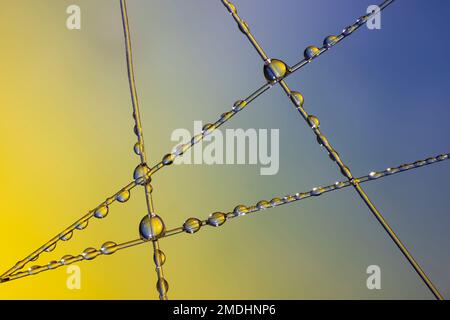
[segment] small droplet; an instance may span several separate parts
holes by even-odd
[[[290,98],[293,103],[297,106],[303,106],[304,102],[304,98],[302,94],[298,92],[294,91],[292,91],[290,95]]]
[[[71,239],[73,235],[73,233],[71,230],[70,232],[63,234],[60,236],[60,239],[64,241],[67,241]]]
[[[226,1],[227,5],[228,5],[227,8],[232,15],[233,13],[236,14],[237,12],[237,10],[234,4],[228,1]]]
[[[202,223],[199,219],[195,218],[190,218],[186,220],[183,225],[183,230],[188,233],[192,234],[195,233],[201,229]]]
[[[314,46],[310,46],[306,48],[304,52],[304,56],[306,60],[310,60],[317,56],[320,53],[320,49]]]
[[[368,15],[364,15],[357,19],[356,24],[361,25],[362,25],[367,22],[368,18]]]
[[[43,271],[47,269],[48,268],[37,265],[34,265],[36,266],[32,266],[28,268],[28,272],[30,275],[34,275]]]
[[[156,249],[154,255],[154,260],[155,264],[157,267],[161,267],[165,263],[166,259],[166,256],[162,250]]]
[[[117,250],[117,245],[115,242],[109,241],[107,242],[105,242],[101,247],[101,249],[100,249],[103,254],[108,255],[115,253]]]
[[[286,65],[283,61],[276,59],[272,59],[265,63],[263,70],[264,71],[264,75],[267,81],[271,82],[275,82],[280,80],[280,79],[284,78],[288,71],[288,69]]]
[[[191,144],[193,145],[199,142],[203,139],[203,134],[198,134],[194,136],[191,140]]]
[[[309,115],[307,119],[310,126],[310,127],[314,129],[315,128],[319,128],[320,124],[320,123],[319,119],[315,116],[313,115]]]
[[[213,132],[216,128],[215,127],[213,124],[205,124],[202,129],[202,132],[203,136],[206,136]]]
[[[239,205],[235,207],[233,211],[234,216],[239,217],[237,216],[242,216],[248,213],[248,211],[249,211],[247,207],[243,205]]]
[[[60,263],[58,261],[52,260],[54,261],[50,261],[48,264],[48,269],[54,269],[59,266]]]
[[[139,142],[137,142],[134,146],[134,148],[133,149],[136,155],[141,155],[141,146]]]
[[[172,154],[167,154],[163,157],[162,162],[163,164],[167,166],[167,165],[171,165],[173,162],[175,158],[176,157]]]
[[[208,224],[212,226],[217,227],[223,225],[226,221],[226,216],[224,213],[220,212],[216,212],[212,214],[211,214],[208,219]]]
[[[87,219],[80,221],[76,226],[75,228],[78,230],[83,230],[88,226],[89,220]]]
[[[73,262],[74,262],[75,258],[74,256],[70,255],[66,255],[62,257],[61,260],[60,260],[63,265],[67,265]]]
[[[377,172],[372,172],[369,174],[369,178],[372,179],[377,179],[381,177],[382,175],[381,173]]]
[[[250,30],[249,26],[247,22],[243,20],[241,20],[240,23],[238,23],[239,30],[243,33],[246,34],[250,32]]]
[[[150,169],[145,163],[143,164],[141,164],[136,167],[133,174],[133,177],[136,183],[143,185],[146,184],[151,181],[150,176],[149,178]]]
[[[387,171],[389,174],[394,174],[400,171],[398,168],[388,168]]]
[[[234,114],[234,112],[228,111],[230,112],[226,112],[221,115],[221,118],[223,122],[226,121],[228,121]],[[233,108],[234,110],[234,107]]]
[[[335,184],[334,184],[337,189],[338,189],[342,188],[346,186],[346,183],[344,182],[335,182]]]
[[[352,25],[347,27],[343,30],[343,34],[346,36],[350,35],[352,33],[356,30],[356,26]]]
[[[137,126],[135,125],[133,129],[134,132],[136,136],[139,136],[139,131]]]
[[[242,110],[247,104],[247,102],[243,100],[239,100],[235,102],[232,108],[233,111],[238,112]]]
[[[101,219],[102,218],[106,217],[108,214],[109,210],[108,206],[107,206],[104,205],[97,208],[94,213],[94,217]]]
[[[157,215],[156,215],[149,217],[149,215],[145,215],[142,219],[139,226],[139,230],[141,238],[148,240],[155,240],[159,238],[164,235],[166,230],[165,225],[162,219]]]
[[[426,164],[426,161],[421,160],[416,162],[413,164],[416,166],[422,166]]]
[[[281,199],[277,197],[275,198],[273,198],[270,202],[271,206],[274,206],[272,207],[277,206],[283,204],[283,203],[282,199]]]
[[[316,196],[318,196],[325,192],[325,188],[321,187],[315,187],[317,188],[313,188],[311,192],[311,195]]]
[[[427,159],[426,160],[427,163],[432,163],[436,162],[436,158],[432,157],[431,157]]]
[[[118,194],[117,194],[116,198],[119,202],[123,203],[129,200],[130,196],[130,191],[128,190],[123,190]]]
[[[85,260],[92,260],[97,257],[100,253],[99,251],[94,248],[90,247],[91,248],[87,248],[83,251],[82,255]]]
[[[169,288],[168,282],[163,278],[162,278],[157,281],[157,286],[156,284],[157,289],[161,296],[165,296],[166,295]]]
[[[338,39],[338,38],[339,37],[331,35],[333,36],[329,36],[324,39],[324,41],[323,45],[327,48],[329,48],[333,46],[337,43]]]
[[[44,251],[49,252],[53,251],[56,247],[56,242],[53,243],[47,246],[44,250]]]
[[[33,258],[29,260],[31,261],[36,261],[39,257],[39,255],[37,255]]]
[[[448,159],[448,154],[441,154],[443,155],[440,155],[436,158],[441,161]]]
[[[260,210],[264,210],[271,207],[270,203],[268,201],[264,200],[260,201],[256,204],[256,207]]]

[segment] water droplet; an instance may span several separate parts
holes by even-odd
[[[31,261],[36,261],[39,257],[39,255],[37,255],[33,258],[29,260]]]
[[[270,202],[271,206],[274,206],[272,207],[277,206],[283,204],[282,198],[281,200],[279,197],[275,197],[277,198],[273,198]]]
[[[221,115],[221,118],[222,122],[228,121],[235,113],[230,111],[226,112]],[[233,108],[234,110],[234,107]]]
[[[346,186],[346,183],[344,182],[335,182],[335,184],[334,184],[337,189],[338,189],[342,188]]]
[[[336,44],[338,40],[338,38],[339,37],[331,35],[333,36],[329,36],[324,39],[323,45],[327,48],[329,48]]]
[[[75,228],[78,230],[82,230],[86,228],[87,227],[89,222],[88,219],[87,219],[80,221],[76,226]]]
[[[361,25],[362,25],[367,22],[368,18],[368,15],[364,15],[357,19],[356,24]]]
[[[394,174],[400,171],[398,168],[388,168],[387,171],[389,174]]]
[[[422,166],[426,164],[426,161],[421,160],[416,162],[413,164],[416,166]]]
[[[94,213],[94,217],[99,218],[103,218],[107,216],[109,211],[109,207],[104,205],[97,208]]]
[[[436,162],[436,158],[432,157],[431,157],[427,159],[426,160],[427,163],[432,163]]]
[[[314,46],[310,46],[306,48],[304,52],[304,57],[306,60],[310,60],[317,56],[320,52],[320,49]]]
[[[172,154],[167,154],[163,157],[162,162],[163,164],[167,166],[167,165],[171,165],[173,162],[175,158],[176,157]]]
[[[35,265],[28,268],[28,273],[31,275],[33,275],[41,272],[47,269],[48,268],[37,265]]]
[[[133,129],[134,132],[136,136],[139,136],[139,131],[137,126],[135,125]]]
[[[350,35],[352,33],[356,30],[356,26],[352,25],[347,27],[343,30],[343,34],[346,36]]]
[[[61,260],[60,260],[63,265],[67,265],[73,262],[74,262],[75,258],[74,256],[70,255],[66,255],[62,257]]]
[[[229,12],[233,14],[233,13],[236,14],[237,12],[237,10],[234,4],[228,1],[226,1],[227,5],[228,5],[227,8],[229,11]]]
[[[156,249],[154,255],[154,261],[156,266],[158,267],[163,266],[166,260],[166,256],[162,250]]]
[[[250,30],[249,26],[247,22],[243,20],[241,20],[240,23],[238,23],[239,30],[243,33],[246,34],[250,32]]]
[[[337,161],[338,157],[339,159],[339,154],[335,151],[333,149],[333,151],[329,153],[329,158],[333,161]]]
[[[256,206],[259,210],[263,210],[271,207],[270,203],[268,201],[264,200],[260,201],[256,204]]]
[[[162,219],[157,215],[156,215],[149,217],[149,215],[145,215],[142,219],[139,226],[139,230],[141,238],[148,240],[155,240],[159,238],[164,235],[166,230],[165,225]]]
[[[400,166],[400,170],[402,170],[402,171],[411,169],[415,166],[411,164],[404,164]]]
[[[369,177],[371,179],[377,179],[381,177],[382,175],[381,173],[377,172],[370,172]]]
[[[64,241],[67,241],[71,239],[73,235],[73,233],[71,230],[70,232],[63,234],[60,236],[60,239]]]
[[[123,190],[118,194],[117,194],[116,198],[119,202],[123,203],[129,200],[130,196],[130,191],[128,190]]]
[[[238,112],[242,110],[247,104],[247,102],[243,100],[239,100],[235,102],[232,108],[233,111]]]
[[[206,136],[210,134],[216,129],[215,125],[211,124],[205,124],[202,129],[202,132],[203,136]]]
[[[309,115],[307,119],[309,124],[313,129],[315,128],[319,128],[320,124],[320,123],[319,119],[315,116],[313,115]]]
[[[304,98],[301,93],[294,91],[292,91],[290,95],[290,98],[293,103],[297,106],[303,106],[304,102]]]
[[[141,155],[141,146],[139,142],[137,142],[134,146],[134,148],[133,149],[136,155]]]
[[[212,214],[211,214],[208,219],[208,224],[212,226],[217,227],[223,225],[226,221],[226,216],[224,213],[220,212],[216,212]]]
[[[133,177],[136,183],[143,185],[146,184],[151,181],[150,176],[149,178],[150,169],[145,163],[143,164],[141,164],[136,167],[133,174]]]
[[[48,264],[48,269],[54,269],[58,267],[60,263],[60,262],[53,260],[54,261],[50,261]]]
[[[49,252],[53,251],[56,247],[56,242],[53,243],[48,245],[44,250],[44,251]]]
[[[263,70],[264,71],[264,75],[267,81],[272,82],[278,81],[283,78],[284,78],[288,71],[288,69],[286,65],[283,61],[276,59],[272,59],[265,63]]]
[[[198,134],[194,136],[191,140],[191,144],[193,145],[199,142],[203,139],[203,134]]]
[[[90,247],[91,248],[87,248],[83,251],[82,255],[85,260],[92,260],[97,257],[100,253],[99,251],[94,248]]]
[[[188,233],[192,234],[195,233],[201,229],[202,223],[199,219],[195,218],[190,218],[186,220],[183,225],[183,230]]]
[[[103,254],[108,255],[112,254],[116,252],[118,248],[116,243],[111,241],[107,241],[102,245],[100,250]]]
[[[315,187],[317,188],[313,188],[311,192],[311,195],[316,196],[318,196],[325,192],[325,188],[321,187]]]
[[[161,296],[165,296],[169,288],[168,282],[163,278],[160,278],[157,282],[157,286],[156,284],[157,289]]]
[[[443,154],[441,155],[440,155],[436,158],[441,161],[444,160],[448,159],[448,154]]]
[[[248,213],[248,211],[249,211],[247,207],[243,205],[239,205],[235,207],[233,211],[234,216],[239,217],[237,216],[242,216]]]

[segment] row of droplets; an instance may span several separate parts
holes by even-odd
[[[325,193],[348,187],[352,184],[348,181],[342,181],[323,187],[316,187],[307,192],[298,193],[281,197],[276,197],[269,201],[262,200],[251,206],[239,205],[234,208],[233,211],[227,213],[219,212],[214,212],[205,220],[201,220],[197,218],[190,218],[185,221],[181,229],[185,232],[191,234],[198,232],[204,226],[218,227],[223,225],[227,220],[260,211],[301,200],[315,196],[319,196]],[[66,255],[57,261],[50,261],[46,266],[33,266],[26,271],[17,273],[10,276],[9,280],[13,280],[24,276],[36,274],[48,270],[52,270],[63,265],[67,265],[78,261],[87,260],[92,260],[100,255],[109,255],[119,250],[135,245],[146,243],[154,237],[159,238],[171,233],[172,229],[167,231],[163,221],[157,216],[142,219],[140,226],[140,230],[141,238],[127,243],[117,244],[111,241],[105,242],[99,250],[92,248],[87,248],[78,256]],[[410,170],[422,167],[443,161],[449,160],[450,153],[447,153],[409,163],[403,164],[396,167],[391,167],[381,171],[372,171],[367,175],[357,178],[359,183],[363,183]],[[166,256],[159,248],[154,256],[156,266],[162,266],[166,260]],[[163,280],[157,284],[158,291],[161,289],[168,289],[167,281]],[[153,224],[152,228],[148,225]],[[153,234],[151,230],[155,230]]]

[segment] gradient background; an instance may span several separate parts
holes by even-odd
[[[4,271],[130,181],[138,159],[131,151],[135,140],[126,71],[119,1],[55,0],[2,1],[0,15],[0,135],[0,269]],[[425,299],[433,297],[353,191],[346,189],[227,223],[219,229],[208,228],[193,236],[184,234],[160,241],[167,258],[165,273],[170,285],[169,298],[270,299]],[[447,12],[450,8],[448,1],[396,1],[383,15],[381,31],[363,28],[331,51],[288,79],[289,85],[304,94],[306,109],[320,118],[323,130],[356,176],[450,151],[449,123],[450,74]],[[260,59],[218,0],[128,0],[128,8],[133,40],[137,81],[149,162],[155,163],[174,145],[169,136],[176,127],[192,130],[194,120],[211,121],[264,82]],[[280,128],[280,172],[274,176],[260,176],[258,165],[174,166],[157,174],[153,180],[155,208],[169,227],[181,225],[188,216],[205,217],[212,212],[230,210],[239,203],[249,204],[340,180],[341,176],[278,86],[249,106],[225,128]],[[450,297],[450,267],[449,163],[443,163],[366,184],[366,190],[443,294]],[[269,55],[295,64],[308,44],[320,45],[325,36],[338,33],[362,14],[373,1],[235,0],[238,10]],[[99,299],[157,299],[150,246],[145,245],[79,264],[82,272],[82,290],[67,290],[65,268],[0,285],[0,298]],[[138,224],[145,211],[143,192],[135,188],[129,203],[112,205],[107,219],[92,221],[88,228],[37,261],[42,264],[68,253],[75,254],[90,246],[98,247],[107,240],[120,242],[138,238]],[[82,6],[82,31],[66,30],[66,9],[71,3]],[[365,269],[374,263],[382,269],[382,290],[367,290]]]

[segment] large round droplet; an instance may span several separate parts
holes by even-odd
[[[169,287],[168,282],[163,278],[162,278],[158,280],[157,283],[156,287],[161,296],[165,296],[167,294]]]
[[[90,247],[91,248],[87,248],[83,251],[82,255],[85,260],[92,260],[97,257],[100,253],[99,251],[94,248]]]
[[[156,249],[154,255],[154,260],[155,264],[157,267],[161,267],[165,262],[166,261],[166,257],[163,251]]]
[[[145,215],[142,219],[140,223],[139,230],[141,238],[148,240],[154,240],[159,238],[165,234],[166,228],[165,230],[165,225],[162,219],[157,215],[156,215],[149,217],[149,215]]]
[[[107,242],[106,242],[102,245],[100,250],[101,250],[102,253],[107,255],[115,253],[117,250],[117,245],[115,242],[109,241]]]
[[[60,240],[67,241],[71,239],[73,235],[73,232],[71,231],[69,232],[68,232],[64,234],[63,234],[60,236]]]
[[[247,214],[249,210],[248,209],[246,206],[242,205],[239,205],[235,207],[233,211],[233,215],[237,217],[237,216],[241,216]]]
[[[202,223],[199,219],[195,218],[190,218],[186,220],[183,225],[183,230],[188,233],[192,234],[195,233],[201,229]]]
[[[144,163],[145,164],[141,164],[136,167],[133,174],[133,177],[136,183],[143,185],[150,181],[149,172],[150,174],[150,168]]]
[[[226,216],[224,213],[220,212],[216,212],[212,214],[211,214],[209,218],[208,219],[208,224],[212,226],[217,227],[223,225],[226,221]]]
[[[116,198],[119,202],[123,203],[129,200],[130,196],[130,191],[128,190],[123,190],[118,194],[117,194]]]
[[[338,37],[333,35],[332,35],[325,38],[323,43],[324,47],[329,48],[336,44],[338,40]]]
[[[304,56],[306,60],[309,60],[315,57],[320,53],[320,49],[314,46],[310,46],[306,48],[304,52]]]
[[[303,106],[304,102],[304,98],[301,93],[294,91],[292,91],[290,95],[290,98],[293,103],[297,106]]]
[[[108,214],[109,210],[108,206],[104,206],[106,205],[98,207],[95,211],[94,214],[95,217],[100,219],[106,217]]]
[[[315,128],[319,128],[320,124],[320,123],[319,119],[315,116],[313,115],[309,115],[307,119],[310,126],[310,127],[314,129]]]
[[[263,70],[264,71],[264,75],[267,81],[272,82],[274,82],[284,78],[288,71],[288,69],[286,65],[283,61],[276,59],[272,59],[265,63]]]

